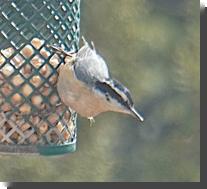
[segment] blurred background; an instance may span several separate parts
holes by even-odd
[[[81,0],[81,35],[85,36],[87,40],[93,40],[98,51],[106,60],[113,76],[129,88],[134,99],[136,108],[142,113],[145,119],[145,123],[140,123],[127,115],[109,112],[96,117],[94,127],[89,127],[89,121],[83,118],[78,117],[78,137],[77,152],[60,157],[18,156],[0,156],[0,181],[130,181],[144,182],[159,181],[200,181],[200,71],[200,47],[199,2],[194,0],[112,0],[99,1],[95,0]]]

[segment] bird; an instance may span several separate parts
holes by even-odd
[[[145,120],[135,108],[129,89],[116,79],[112,78],[107,65],[105,61],[102,56],[97,53],[94,43],[91,41],[90,45],[82,35],[83,46],[76,52],[69,52],[64,50],[63,48],[52,45],[48,46],[55,52],[64,58],[64,64],[61,65],[59,69],[59,74],[57,84],[57,90],[62,102],[76,112],[82,117],[89,119],[92,124],[95,120],[93,118],[104,112],[108,112],[109,111],[122,113],[130,115],[142,122]]]

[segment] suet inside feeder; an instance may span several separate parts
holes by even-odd
[[[47,45],[55,44],[69,51],[77,51],[79,40],[80,0],[32,0],[18,1],[12,0],[10,1],[1,1],[0,4],[0,153],[39,153],[45,155],[63,154],[69,152],[74,151],[76,146],[76,113],[73,112],[62,103],[57,92],[56,85],[58,77],[58,68],[64,62],[53,52],[47,48]]]

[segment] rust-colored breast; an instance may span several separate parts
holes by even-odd
[[[65,105],[69,106],[70,107],[82,116],[85,117],[94,117],[100,113],[102,112],[109,111],[110,109],[104,98],[93,91],[82,82],[78,80],[77,79],[73,71],[73,66],[70,66],[72,65],[66,63],[66,64],[61,66],[60,68],[59,77],[57,85],[57,88],[60,96]]]

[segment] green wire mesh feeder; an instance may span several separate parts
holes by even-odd
[[[49,44],[55,44],[69,51],[78,51],[79,33],[80,9],[80,0],[7,0],[9,1],[0,0],[0,96],[0,153],[27,153],[49,155],[62,154],[75,151],[76,147],[76,113],[71,110],[62,104],[56,89],[56,84],[58,76],[58,68],[64,62],[46,46]]]

